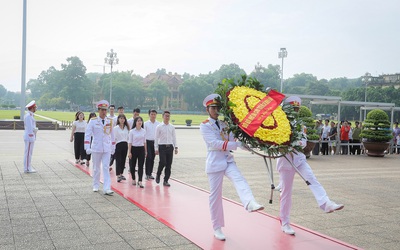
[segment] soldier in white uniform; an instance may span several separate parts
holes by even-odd
[[[281,156],[277,161],[277,169],[280,175],[280,184],[281,188],[280,199],[280,214],[281,228],[283,232],[290,235],[294,235],[295,231],[290,226],[290,212],[292,204],[292,192],[294,176],[296,171],[288,160]],[[325,190],[321,184],[317,180],[306,160],[306,156],[300,152],[292,153],[286,155],[289,160],[294,164],[307,181],[311,183],[309,186],[314,195],[319,207],[327,213],[330,213],[341,209],[345,206],[339,203],[339,205],[329,199]],[[297,113],[301,104],[301,99],[296,96],[290,96],[285,101],[293,106]],[[302,139],[299,144],[304,148],[307,143],[307,139]]]
[[[251,212],[264,209],[264,207],[256,202],[249,186],[247,182],[240,172],[235,162],[230,150],[235,150],[241,146],[241,142],[236,142],[232,134],[227,134],[225,130],[226,126],[223,121],[218,121],[220,102],[216,99],[220,96],[216,94],[211,94],[204,99],[203,103],[210,117],[200,124],[200,130],[208,150],[206,164],[206,171],[209,180],[210,190],[209,205],[214,232],[214,236],[221,241],[226,239],[221,229],[224,225],[224,216],[222,202],[222,189],[224,176],[228,177],[233,183],[235,187],[243,205],[247,211]]]
[[[32,168],[31,163],[32,155],[33,151],[34,143],[36,139],[36,134],[38,130],[36,126],[36,122],[34,118],[34,114],[36,111],[37,107],[34,100],[25,106],[28,110],[24,117],[24,136],[23,136],[25,144],[24,159],[24,172],[27,173],[36,173],[36,170]]]
[[[100,182],[100,178],[101,168],[102,166],[104,180],[103,187],[104,194],[108,195],[112,195],[110,174],[108,169],[110,160],[110,155],[115,153],[115,144],[113,128],[113,119],[107,117],[107,110],[109,103],[105,100],[101,100],[97,105],[99,114],[98,117],[92,118],[86,128],[85,135],[85,149],[88,154],[92,154],[93,164],[93,191],[98,193]],[[91,137],[93,137],[92,143],[90,143]]]

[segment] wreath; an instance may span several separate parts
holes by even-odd
[[[281,102],[286,97],[282,94],[272,89],[263,90],[263,85],[256,79],[244,75],[237,81],[230,79],[224,79],[218,86],[215,92],[221,96],[220,101],[221,105],[220,114],[224,116],[224,120],[227,125],[227,133],[232,132],[237,139],[249,147],[253,149],[261,150],[267,155],[272,158],[279,157],[291,152],[302,151],[299,141],[303,138],[302,127],[302,122],[297,113],[290,104]]]

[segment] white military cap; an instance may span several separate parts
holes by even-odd
[[[36,106],[35,101],[36,100],[32,100],[32,101],[25,106],[25,107],[29,109],[35,106]]]
[[[206,97],[205,98],[203,101],[203,105],[204,107],[215,106],[221,106],[221,104],[219,100],[215,98],[221,98],[220,95],[216,94],[211,94]]]
[[[291,96],[285,99],[285,103],[288,103],[295,107],[300,107],[301,105],[301,98],[297,96]]]
[[[109,105],[109,102],[105,100],[102,100],[97,103],[97,108],[100,109],[108,109]]]

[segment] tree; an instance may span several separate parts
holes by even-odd
[[[151,95],[156,101],[156,106],[160,109],[163,104],[163,101],[165,97],[169,96],[170,92],[169,92],[167,84],[164,82],[159,80],[155,80],[149,87],[149,88]]]
[[[0,98],[4,97],[7,93],[7,89],[1,84],[0,85]]]
[[[67,60],[68,64],[62,64],[61,67],[62,67],[61,76],[62,87],[59,92],[61,97],[75,105],[82,104],[86,104],[90,103],[90,93],[89,95],[90,82],[86,76],[86,68],[78,57],[68,57]]]
[[[166,69],[164,68],[160,68],[162,69],[157,69],[156,74],[158,75],[162,75],[167,74]]]
[[[204,99],[204,97],[213,92],[213,86],[205,81],[201,78],[200,77],[196,77],[196,78],[186,80],[179,88],[179,91],[182,93],[184,100],[188,105],[189,110],[203,110],[202,102]]]
[[[299,90],[304,88],[308,85],[314,83],[318,83],[318,81],[317,77],[316,77],[311,74],[302,73],[300,74],[296,74],[291,78],[287,78],[289,79],[285,80],[283,88],[285,93],[292,93],[294,94],[299,93],[294,90]],[[306,93],[306,89],[300,92]]]
[[[218,70],[213,73],[214,77],[213,87],[215,88],[216,87],[218,83],[222,82],[223,79],[228,78],[241,79],[241,76],[246,74],[247,73],[236,64],[232,63],[233,64],[225,65],[225,64],[220,67],[219,70]]]
[[[265,88],[269,87],[273,89],[279,89],[280,87],[280,67],[279,65],[275,65],[269,64],[266,68],[262,66],[262,65],[258,63],[255,65],[255,69],[251,72],[249,76],[255,78],[261,83],[262,83]]]

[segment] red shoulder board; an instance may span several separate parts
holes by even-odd
[[[209,122],[209,119],[206,119],[206,120],[202,122],[204,124]]]

